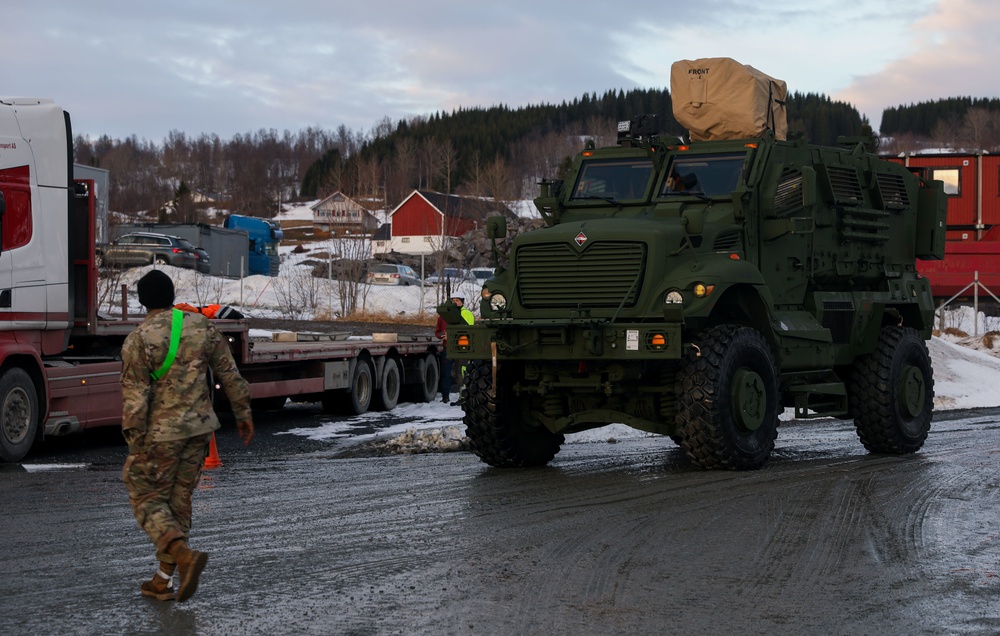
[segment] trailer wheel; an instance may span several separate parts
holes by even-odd
[[[855,364],[849,386],[849,399],[857,433],[864,447],[871,453],[896,454],[914,453],[921,448],[929,433],[933,406],[933,372],[929,354],[925,342],[914,329],[893,326],[882,329],[874,352],[858,360]]]
[[[465,382],[466,397],[463,406],[464,418],[471,449],[484,462],[495,467],[525,467],[542,466],[550,462],[559,451],[565,435],[553,433],[541,425],[533,425],[527,418],[523,409],[527,404],[525,400],[517,400],[510,388],[513,383],[509,372],[498,368],[497,387],[493,387],[493,371],[490,361],[476,360],[468,364]]]
[[[418,371],[419,375],[418,382],[407,387],[409,400],[416,403],[428,403],[434,400],[438,393],[440,381],[440,367],[437,355],[433,354],[427,354],[424,359],[419,362],[418,367]]]
[[[386,357],[384,361],[380,385],[378,389],[373,393],[372,408],[376,410],[389,411],[393,409],[399,401],[401,386],[401,377],[400,368],[396,360],[390,357]]]
[[[776,364],[768,344],[757,330],[735,325],[720,325],[706,330],[695,339],[696,348],[692,348],[683,359],[678,375],[676,420],[682,448],[692,461],[702,467],[748,470],[762,468],[773,448],[777,433],[779,407]]]
[[[0,377],[0,459],[6,462],[18,462],[28,453],[37,436],[39,423],[39,411],[36,391],[30,377],[22,368],[11,368]]]

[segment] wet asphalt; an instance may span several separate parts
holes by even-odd
[[[996,519],[1000,495],[1000,409],[939,413],[923,451],[907,457],[872,456],[861,447],[850,422],[831,420],[783,423],[772,459],[762,470],[745,473],[695,469],[666,437],[567,444],[546,469],[491,470],[469,452],[343,458],[341,445],[274,433],[321,416],[280,413],[258,422],[258,439],[248,448],[240,447],[230,424],[218,434],[223,468],[208,471],[195,496],[192,545],[211,554],[197,594],[185,604],[141,598],[137,586],[154,572],[153,552],[132,518],[119,474],[125,448],[113,434],[96,431],[29,456],[27,464],[64,464],[60,470],[30,471],[19,465],[0,467],[0,634],[831,634],[1000,634],[1000,547]]]

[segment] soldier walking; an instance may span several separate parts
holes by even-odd
[[[198,482],[213,432],[221,426],[212,407],[207,376],[209,368],[224,388],[233,409],[240,438],[248,445],[254,433],[248,385],[239,373],[225,338],[205,316],[173,309],[174,287],[170,278],[160,270],[150,271],[137,282],[138,299],[149,315],[125,340],[122,352],[123,432],[129,451],[122,473],[136,520],[154,544],[160,569],[139,587],[142,595],[162,600],[187,600],[196,591],[199,577],[207,563],[208,554],[187,547],[192,513],[191,495]],[[176,594],[172,582],[175,567],[178,575]]]

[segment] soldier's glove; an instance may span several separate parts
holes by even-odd
[[[254,435],[254,426],[252,421],[248,420],[246,421],[237,421],[236,425],[238,433],[245,445],[249,444]]]

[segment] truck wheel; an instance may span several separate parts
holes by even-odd
[[[39,411],[36,391],[30,377],[22,368],[10,368],[0,379],[0,459],[6,462],[18,462],[28,453],[37,436],[39,421]]]
[[[779,407],[776,366],[770,348],[760,333],[753,329],[734,325],[720,325],[706,330],[695,339],[694,345],[682,360],[676,387],[677,403],[677,423],[681,446],[692,461],[701,467],[748,470],[763,467],[773,448],[777,433]]]
[[[390,357],[386,357],[384,362],[380,385],[380,387],[373,393],[372,408],[376,410],[389,411],[393,409],[399,401],[401,385],[401,377],[399,365],[395,359]]]
[[[408,393],[410,401],[418,403],[428,403],[435,399],[438,393],[440,378],[440,367],[437,355],[433,354],[427,354],[423,360],[419,362],[419,371],[420,375],[419,382],[408,387]]]
[[[933,408],[933,372],[929,354],[925,342],[914,329],[893,326],[882,329],[874,352],[856,361],[849,386],[849,399],[857,433],[864,447],[871,453],[900,454],[913,453],[920,449],[928,436]]]
[[[373,382],[373,374],[371,364],[366,360],[359,359],[356,364],[352,380],[352,385],[348,394],[349,398],[346,404],[349,414],[358,415],[362,414],[368,411],[372,399],[374,383]]]
[[[464,422],[472,451],[484,462],[495,467],[521,467],[542,466],[548,463],[558,452],[564,439],[563,434],[556,434],[541,426],[531,426],[521,409],[528,401],[515,399],[505,375],[498,369],[498,379],[495,397],[493,393],[493,379],[491,362],[479,360],[468,363],[465,383]]]

